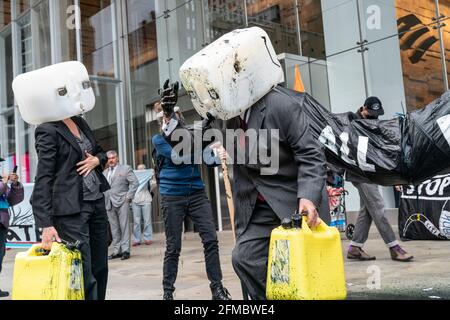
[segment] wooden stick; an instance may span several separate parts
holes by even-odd
[[[236,243],[235,224],[234,225],[235,215],[235,211],[232,190],[228,172],[228,166],[225,158],[221,160],[222,165],[223,175],[227,199],[227,203],[229,211],[230,219],[235,244]]]

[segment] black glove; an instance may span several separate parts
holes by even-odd
[[[163,89],[159,89],[159,93],[161,98],[160,102],[165,116],[168,118],[172,117],[173,113],[174,113],[174,109],[178,101],[178,97],[179,83],[177,82],[174,84],[170,84],[170,80],[168,79],[165,83]]]

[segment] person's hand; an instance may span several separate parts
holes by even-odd
[[[13,185],[17,185],[19,181],[19,178],[17,174],[16,173],[12,173],[11,175],[10,173],[9,180],[10,181],[11,181]]]
[[[401,193],[402,191],[402,186],[395,186],[395,189],[396,191]]]
[[[87,152],[86,153],[86,158],[84,161],[80,162],[77,164],[78,168],[77,171],[79,175],[84,176],[88,176],[92,170],[93,170],[98,166],[100,165],[100,160],[96,157],[93,156]]]
[[[162,89],[159,89],[160,98],[161,106],[163,110],[165,118],[170,119],[173,115],[175,107],[178,101],[178,99],[179,83],[177,82],[174,84],[170,84],[170,80],[168,79],[165,83]]]
[[[2,180],[3,184],[7,184],[9,180],[9,176],[0,176],[1,178],[1,182]]]
[[[58,234],[58,233],[54,227],[47,227],[49,228],[44,228],[42,234],[42,245],[41,245],[44,250],[50,251],[52,246],[53,242],[61,242],[61,240]]]
[[[312,228],[318,227],[321,223],[322,222],[320,218],[315,205],[309,200],[305,199],[301,199],[299,205],[299,213],[303,215],[307,216],[307,220],[308,225]]]
[[[220,141],[215,143],[209,147],[216,152],[218,156],[221,161],[227,161],[229,157],[229,155],[226,150],[223,146],[221,142]]]

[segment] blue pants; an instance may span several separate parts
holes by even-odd
[[[153,239],[152,221],[151,219],[152,203],[150,202],[142,205],[132,204],[134,225],[133,230],[133,241],[137,243],[141,243],[141,238],[142,234],[141,229],[141,218],[144,222],[143,231],[143,241],[152,241]]]

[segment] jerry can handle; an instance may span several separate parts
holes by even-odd
[[[62,239],[61,238],[61,242],[66,246],[68,250],[73,251],[82,249],[81,248],[81,242],[77,240],[76,242],[69,242]]]
[[[77,240],[76,242],[71,242],[61,239],[61,243],[66,246],[67,249],[71,251],[80,250],[81,246],[81,242]],[[37,247],[35,250],[36,253],[44,256],[49,255],[51,252],[51,250],[45,250],[41,247]]]

